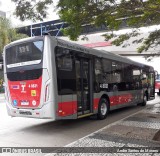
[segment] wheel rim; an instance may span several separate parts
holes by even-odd
[[[101,113],[102,115],[106,115],[107,109],[107,107],[105,103],[102,103],[101,108]]]

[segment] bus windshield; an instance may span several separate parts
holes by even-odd
[[[13,46],[6,49],[6,62],[7,68],[17,67],[22,66],[35,64],[39,64],[41,62],[42,58],[43,46],[43,41],[41,40],[36,41],[28,42]]]

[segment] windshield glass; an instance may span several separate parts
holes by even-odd
[[[42,59],[43,45],[43,41],[41,40],[37,41],[29,42],[21,44],[11,47],[7,49],[6,50],[6,60],[7,68],[9,68],[28,65],[34,64],[38,64],[40,63]]]

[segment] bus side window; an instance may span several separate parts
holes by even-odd
[[[57,60],[57,66],[59,70],[72,71],[72,68],[73,64],[72,66],[73,63],[70,52],[68,49],[63,48],[59,48],[58,47],[56,56]]]
[[[132,73],[133,71],[133,77],[134,89],[140,89],[141,87],[141,73],[140,69],[134,68],[133,69]]]
[[[100,83],[102,83],[102,68],[101,59],[97,58],[95,60],[95,81],[94,85],[95,83],[94,88],[95,92],[100,92]]]
[[[111,73],[112,75],[111,70],[111,61],[107,59],[103,59],[102,62],[104,74],[103,78],[106,84],[107,83],[111,83],[112,79],[111,78]]]
[[[144,68],[142,71],[142,85],[145,89],[146,88],[150,87],[151,83],[150,80],[151,82],[150,72],[149,74],[149,69],[148,68]]]
[[[132,80],[132,66],[126,63],[123,63],[122,70],[122,79],[124,86],[123,85],[123,90],[132,90],[133,89]]]
[[[116,62],[113,61],[112,64],[112,71],[113,71],[112,75],[112,79],[113,83],[120,83],[122,80],[121,81],[122,77],[122,68],[120,63]]]
[[[75,66],[73,64],[73,56],[72,52],[69,49],[58,47],[56,49],[56,58],[57,74],[58,90],[59,95],[63,95],[72,94],[76,92],[76,79]]]
[[[122,68],[123,70],[122,65],[121,63],[116,61],[112,61],[112,73],[111,78],[112,82],[111,80],[112,85],[112,89],[113,91],[122,90],[123,86],[121,86],[125,84],[122,84],[122,78],[123,72]]]

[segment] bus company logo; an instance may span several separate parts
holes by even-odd
[[[36,96],[36,90],[31,90],[31,96]]]
[[[16,106],[17,106],[18,103],[17,100],[13,100],[13,105]]]
[[[25,100],[22,100],[21,103],[22,106],[28,106],[29,105],[29,101]]]
[[[19,85],[12,85],[11,88],[14,89],[19,89]]]
[[[34,99],[32,102],[33,107],[34,106],[36,106],[36,101]]]
[[[24,84],[22,84],[21,87],[22,88],[21,93],[26,93],[25,89],[26,85]]]

